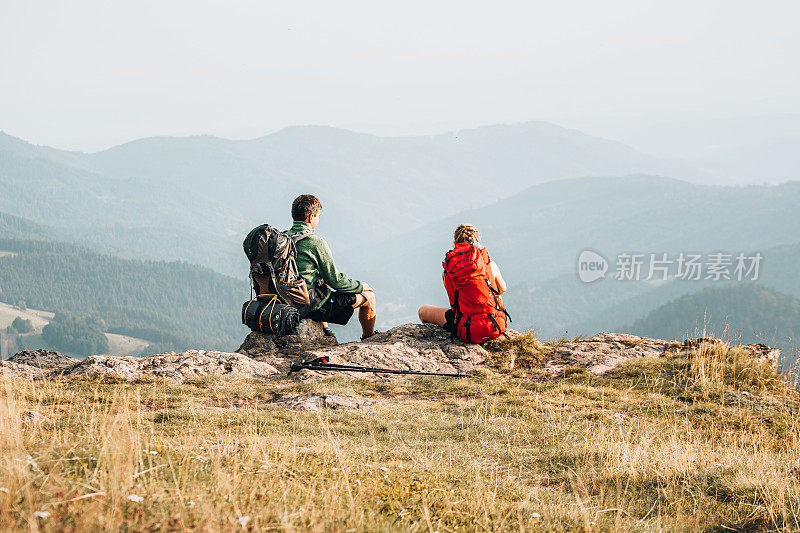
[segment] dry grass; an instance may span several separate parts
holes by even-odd
[[[311,385],[281,381],[199,381],[191,384],[1,381],[0,389],[0,510],[0,529],[92,530],[234,530],[343,531],[648,530],[797,530],[800,526],[800,464],[797,393],[774,380],[774,373],[742,364],[737,353],[697,352],[631,363],[611,377],[601,379],[582,373],[551,383],[500,374],[481,380],[410,379],[380,382],[333,377]],[[313,391],[348,392],[383,400],[370,410],[293,413],[272,403],[279,396]],[[35,411],[48,418],[26,417],[25,411]]]
[[[525,369],[540,366],[544,361],[549,350],[546,345],[536,337],[534,332],[530,331],[510,338],[500,337],[485,344],[490,356],[489,365],[503,372],[511,371],[517,368]]]

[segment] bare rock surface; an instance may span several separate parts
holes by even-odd
[[[446,331],[434,325],[406,324],[375,335],[363,342],[336,344],[335,338],[325,337],[319,324],[306,320],[301,323],[299,334],[280,338],[252,332],[236,353],[196,350],[179,353],[170,352],[146,357],[119,357],[95,355],[79,361],[53,351],[37,350],[20,352],[7,361],[0,361],[0,376],[13,378],[106,377],[130,381],[155,377],[178,381],[218,376],[262,378],[287,374],[292,363],[326,357],[330,362],[357,366],[441,373],[466,373],[489,361],[491,352],[509,348],[505,342],[489,342],[484,346],[464,343],[451,337]],[[618,333],[601,333],[590,338],[556,344],[541,344],[543,365],[541,369],[556,378],[565,374],[568,369],[578,367],[596,375],[605,375],[624,362],[637,357],[661,357],[686,350],[694,350],[701,346],[729,347],[718,339],[692,339],[681,342],[661,340]],[[750,354],[755,361],[768,363],[776,368],[781,352],[760,343],[735,347]],[[301,381],[314,381],[330,376],[330,372],[303,370],[291,376]],[[371,379],[390,379],[393,375],[349,372],[343,374]],[[331,408],[335,403],[348,404],[334,396],[324,396],[323,408]],[[297,401],[311,405],[323,401],[316,397]],[[519,333],[509,329],[512,344]]]
[[[742,350],[747,353],[758,363],[767,363],[776,368],[777,368],[781,353],[781,349],[772,348],[764,344],[758,343],[753,344],[739,345],[734,347]],[[724,341],[716,338],[698,338],[685,340],[682,347],[687,348],[697,348],[704,344],[714,346],[729,347]]]
[[[308,360],[326,357],[333,363],[398,370],[408,370],[443,373],[465,373],[487,360],[490,354],[481,345],[467,344],[451,338],[449,333],[439,327],[428,324],[405,324],[375,335],[362,342],[348,343],[322,349],[310,350],[302,357],[297,359]],[[295,374],[301,381],[319,379],[329,373],[304,370]],[[393,375],[358,374],[362,377],[388,379]]]
[[[781,354],[781,349],[772,348],[764,344],[758,343],[756,344],[740,345],[739,348],[748,352],[759,363],[764,362],[768,363],[775,368],[777,368]]]
[[[305,318],[300,323],[296,334],[279,337],[254,331],[249,334],[236,352],[274,366],[284,373],[288,372],[292,362],[302,359],[302,355],[311,349],[338,345],[336,337],[325,337],[321,324]]]
[[[619,333],[601,333],[590,338],[565,343],[554,346],[544,367],[545,371],[555,376],[561,375],[569,368],[581,367],[593,374],[600,376],[609,373],[622,363],[632,358],[643,357],[662,357],[683,350],[696,349],[703,344],[728,347],[722,340],[712,338],[690,339],[683,342],[654,339]],[[767,362],[776,368],[781,351],[761,344],[735,346],[750,353],[756,361]]]
[[[91,378],[108,377],[126,380],[132,380],[150,377],[158,377],[178,381],[209,376],[264,377],[280,373],[277,369],[268,364],[237,353],[190,350],[182,353],[169,352],[148,357],[118,357],[94,355],[79,362],[64,372],[67,377],[87,377]]]
[[[79,362],[78,360],[59,353],[55,351],[44,349],[38,349],[36,350],[24,350],[17,353],[5,361],[0,361],[0,375],[6,377],[29,378],[39,377],[48,373],[55,373],[62,372]]]
[[[568,368],[581,367],[596,375],[603,375],[615,369],[620,363],[635,357],[664,356],[670,349],[675,350],[682,345],[675,341],[669,341],[659,340],[618,333],[601,333],[590,338],[569,342],[554,346],[543,370],[556,376],[564,373]]]
[[[34,423],[47,421],[50,419],[37,411],[30,410],[26,410],[21,414],[21,419],[26,422],[32,422]]]
[[[276,403],[292,410],[303,411],[320,411],[326,409],[338,410],[347,409],[363,409],[373,405],[378,402],[372,399],[354,396],[338,394],[306,394],[289,397],[282,399]]]
[[[43,375],[45,372],[43,369],[26,364],[15,363],[15,362],[8,360],[0,361],[0,377],[13,378],[21,378],[28,379]]]
[[[39,349],[35,350],[24,350],[17,353],[7,360],[19,364],[28,365],[42,369],[54,370],[66,368],[71,366],[78,362],[78,360],[67,356],[55,351],[44,349]]]

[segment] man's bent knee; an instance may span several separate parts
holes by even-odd
[[[367,286],[360,294],[363,298],[363,301],[361,305],[369,305],[374,311],[375,304],[375,300],[376,300],[374,291],[371,287]]]

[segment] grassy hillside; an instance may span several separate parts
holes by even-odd
[[[561,381],[539,380],[534,369],[519,369],[513,374],[488,374],[484,379],[371,381],[337,377],[310,384],[280,379],[219,381],[207,380],[192,383],[142,382],[126,385],[98,381],[38,382],[4,379],[0,392],[0,496],[0,529],[221,530],[406,531],[514,531],[529,530],[634,531],[718,531],[797,530],[800,501],[800,425],[800,397],[769,369],[744,360],[733,350],[709,350],[631,362],[604,379],[578,372]],[[375,406],[351,411],[291,412],[274,400],[308,392],[358,394],[379,401]]]
[[[54,319],[54,313],[28,308],[21,309],[19,307],[0,302],[0,342],[5,341],[6,353],[2,353],[2,344],[0,344],[0,359],[5,359],[12,355],[18,350],[43,348],[54,349],[69,355],[75,356],[62,348],[53,346],[43,339],[42,334],[43,328]],[[109,344],[109,349],[105,355],[123,356],[132,355],[139,355],[149,352],[150,343],[144,340],[118,334],[106,333]],[[21,334],[15,331],[6,331],[17,318],[27,321],[31,324],[31,331]]]
[[[720,336],[727,330],[729,336],[740,336],[743,343],[759,342],[789,348],[800,340],[800,299],[756,285],[744,284],[727,287],[711,287],[696,293],[683,296],[656,309],[624,330],[634,334],[667,339],[681,339],[691,336]]]
[[[9,240],[0,240],[0,249],[16,253],[0,259],[0,301],[15,304],[23,300],[30,308],[93,314],[103,319],[109,327],[109,332],[145,339],[153,343],[152,349],[214,348],[230,350],[236,348],[247,331],[239,322],[241,304],[249,295],[246,283],[226,277],[204,268],[177,262],[127,260],[101,254],[70,244]]]

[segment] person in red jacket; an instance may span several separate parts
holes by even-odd
[[[479,343],[496,338],[505,332],[509,318],[500,296],[506,292],[507,286],[496,263],[490,260],[487,250],[479,244],[479,232],[475,226],[468,224],[462,224],[454,231],[454,249],[448,252],[443,263],[443,280],[451,305],[450,309],[429,305],[422,306],[418,312],[421,322],[435,324],[443,327],[455,337],[467,342]]]

